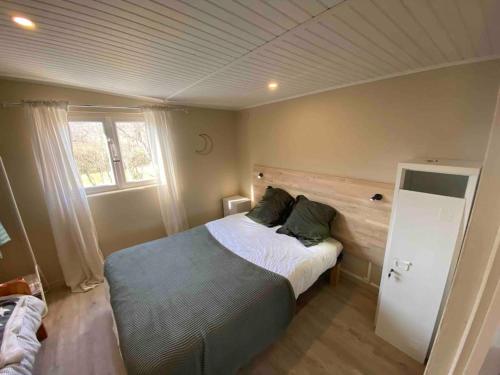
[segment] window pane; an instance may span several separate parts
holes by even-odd
[[[74,122],[69,122],[73,151],[74,155],[84,187],[91,187],[115,185],[115,180],[112,167],[107,141],[102,122],[88,121],[78,121]]]
[[[116,126],[125,176],[126,182],[135,182],[155,179],[155,174],[154,167],[152,162],[150,144],[147,134],[146,127],[144,122],[116,122]]]

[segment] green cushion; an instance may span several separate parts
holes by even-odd
[[[327,205],[317,202],[311,201],[301,194],[297,198],[296,203],[291,213],[283,226],[276,231],[279,233],[295,237],[307,247],[315,245],[330,237],[330,227],[332,222],[336,215],[336,210]]]
[[[294,198],[289,193],[282,189],[276,188],[269,186],[266,190],[262,200],[252,209],[247,214],[248,217],[257,222],[266,226],[271,227],[278,225],[283,224],[287,218],[294,204]]]

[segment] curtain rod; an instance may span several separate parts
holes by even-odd
[[[118,109],[126,109],[141,110],[144,108],[140,106],[121,106],[107,105],[85,104],[68,104],[68,107],[77,108],[85,108]],[[165,107],[166,110],[171,111],[182,111],[186,113],[188,112],[188,108],[178,107],[168,107],[165,105],[159,105],[161,104],[154,105],[153,103],[152,107]],[[22,106],[24,102],[2,102],[2,107],[4,108],[9,107]]]

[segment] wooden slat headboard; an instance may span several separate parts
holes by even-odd
[[[393,184],[321,174],[304,172],[286,169],[255,165],[253,171],[253,202],[259,202],[267,186],[279,187],[284,189],[294,196],[302,194],[312,200],[327,204],[339,211],[332,229],[332,235],[343,243],[345,251],[382,267],[383,262],[393,195]],[[370,197],[377,193],[383,194],[383,201],[370,201]],[[259,173],[263,174],[263,178],[258,178]]]

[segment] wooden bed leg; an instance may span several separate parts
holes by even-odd
[[[330,285],[334,287],[338,285],[340,277],[340,262],[338,262],[332,269],[330,273]]]
[[[44,323],[42,323],[39,328],[37,332],[37,338],[39,342],[42,342],[44,340],[48,337],[46,330],[43,324]]]

